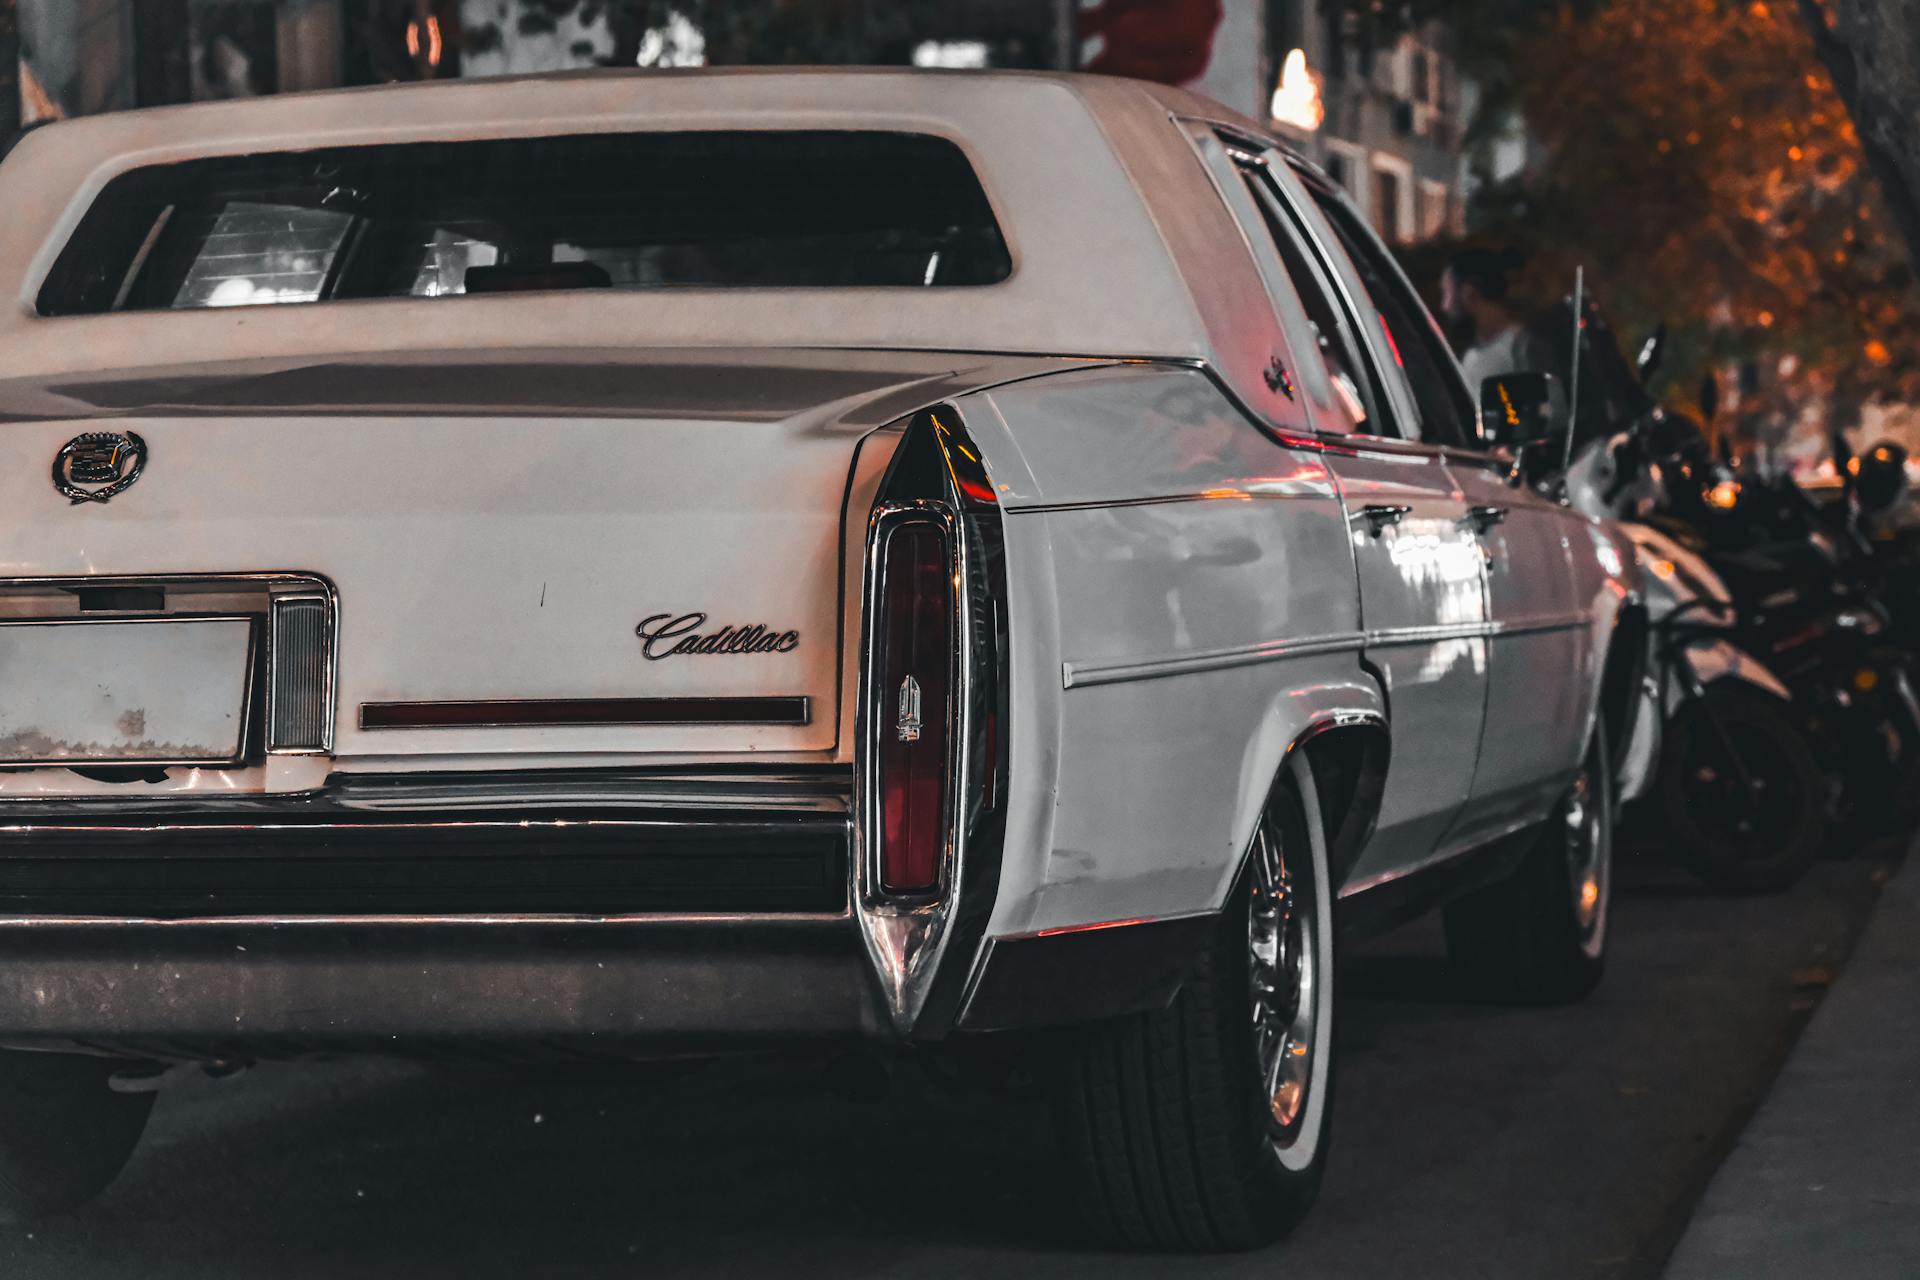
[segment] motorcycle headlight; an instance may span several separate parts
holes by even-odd
[[[1833,617],[1833,623],[1836,627],[1862,635],[1871,636],[1880,634],[1884,629],[1885,624],[1877,613],[1867,609],[1849,608],[1838,611]]]

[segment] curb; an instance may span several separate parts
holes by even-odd
[[[1759,1108],[1710,1182],[1662,1274],[1669,1280],[1739,1280],[1836,1275],[1865,1279],[1920,1276],[1920,840],[1914,841],[1899,871],[1886,886],[1852,956],[1812,1017]]]

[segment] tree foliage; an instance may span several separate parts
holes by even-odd
[[[1777,422],[1816,402],[1847,416],[1865,398],[1920,397],[1920,307],[1913,276],[1920,212],[1920,145],[1915,142],[1920,99],[1919,0],[1308,0],[1342,14],[1360,44],[1386,47],[1402,30],[1435,19],[1447,23],[1456,59],[1480,89],[1482,127],[1518,110],[1539,145],[1536,161],[1514,184],[1483,187],[1474,214],[1483,236],[1531,251],[1530,280],[1541,300],[1563,291],[1581,263],[1625,334],[1665,319],[1675,335],[1670,391],[1692,391],[1704,371],[1737,363],[1762,375],[1749,381]],[[939,9],[936,0],[521,0],[523,20],[604,16],[616,40],[611,63],[631,65],[643,34],[677,8],[698,21],[714,63],[844,62],[870,60],[880,28],[908,29]],[[1904,38],[1904,60],[1869,46]]]
[[[1920,141],[1913,126],[1920,117],[1920,0],[1797,0],[1820,57],[1827,66],[1859,132],[1865,158],[1879,178],[1892,213],[1907,242],[1916,267],[1920,267]]]
[[[1811,405],[1846,421],[1865,400],[1911,398],[1920,391],[1920,310],[1911,257],[1801,7],[1792,0],[1590,0],[1581,4],[1507,0],[1382,5],[1359,0],[1362,27],[1383,27],[1445,14],[1465,69],[1490,90],[1489,104],[1519,109],[1542,152],[1517,181],[1481,191],[1475,212],[1481,236],[1529,250],[1535,295],[1563,292],[1579,263],[1628,335],[1665,319],[1676,337],[1669,392],[1684,400],[1710,368],[1743,367],[1747,428],[1773,437]]]

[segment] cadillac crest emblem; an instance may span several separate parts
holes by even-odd
[[[147,446],[142,437],[135,433],[93,432],[77,436],[67,442],[57,453],[52,466],[52,477],[55,487],[75,505],[89,502],[104,503],[132,485],[140,475],[148,456]]]

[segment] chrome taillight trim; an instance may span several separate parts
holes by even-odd
[[[967,673],[959,640],[967,632],[966,602],[958,584],[964,580],[965,553],[958,522],[947,504],[929,501],[884,504],[872,513],[866,537],[860,686],[856,727],[856,795],[868,801],[857,806],[861,831],[856,887],[861,900],[877,910],[922,909],[938,903],[951,892],[957,843],[955,810],[965,782],[965,753],[961,733],[966,705]],[[900,894],[883,889],[878,735],[891,723],[892,690],[875,686],[875,677],[882,660],[880,638],[876,631],[886,590],[885,546],[896,529],[924,523],[940,528],[953,570],[950,606],[956,640],[949,657],[950,706],[940,710],[948,719],[949,766],[942,825],[945,831],[938,883],[931,892]]]
[[[864,552],[860,657],[855,722],[853,908],[895,1032],[921,1040],[941,1038],[952,1028],[982,960],[987,925],[997,898],[1006,822],[1010,677],[1003,519],[979,451],[950,405],[915,414],[896,452],[868,523]],[[876,733],[888,724],[886,691],[874,688],[880,535],[905,519],[937,519],[947,530],[954,571],[951,754],[942,873],[939,894],[917,901],[880,893]]]

